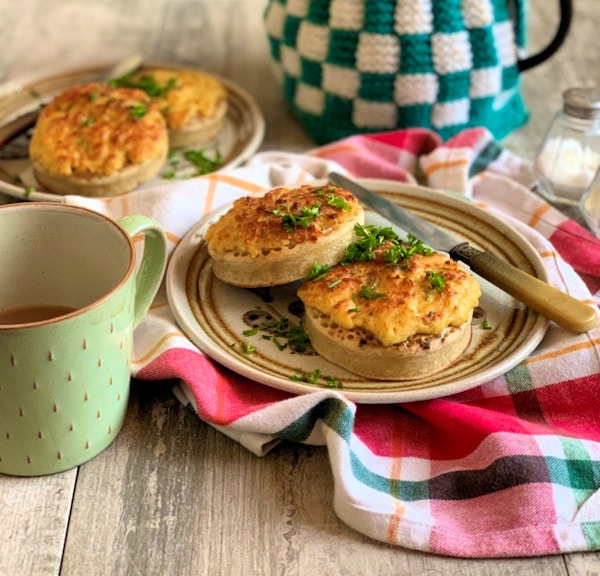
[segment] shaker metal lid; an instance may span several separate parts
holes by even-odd
[[[570,88],[563,92],[563,108],[566,114],[575,117],[583,119],[591,119],[600,115],[600,88]]]

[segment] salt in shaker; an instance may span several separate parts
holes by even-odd
[[[538,189],[547,199],[554,203],[572,205],[579,205],[583,193],[588,189],[600,164],[600,88],[570,88],[563,93],[563,108],[554,118],[536,156],[534,164],[534,173],[540,185]]]

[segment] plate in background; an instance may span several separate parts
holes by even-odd
[[[482,295],[470,346],[457,362],[438,374],[414,381],[373,381],[357,376],[313,354],[292,353],[288,347],[280,351],[268,334],[242,335],[250,326],[250,321],[259,318],[268,323],[284,319],[297,325],[301,320],[302,306],[295,293],[299,283],[257,290],[233,287],[222,283],[214,277],[204,238],[207,228],[227,210],[228,206],[203,219],[187,234],[174,251],[167,273],[167,292],[172,311],[182,330],[207,355],[235,372],[268,386],[298,394],[314,392],[342,382],[343,388],[334,388],[352,401],[363,403],[409,402],[447,396],[473,388],[506,372],[530,354],[543,338],[548,324],[547,320],[482,278],[477,277],[481,285]],[[547,275],[540,256],[524,237],[498,219],[467,201],[439,191],[382,180],[360,180],[364,185],[480,249],[489,252],[547,282]],[[372,212],[366,211],[367,224],[390,225]],[[297,380],[319,370],[322,377],[315,384]],[[244,351],[249,343],[255,348],[251,354]]]
[[[217,75],[212,74],[222,82],[228,93],[229,104],[222,131],[218,137],[212,141],[192,148],[197,149],[205,149],[208,154],[220,151],[222,163],[219,169],[233,168],[241,164],[257,151],[263,141],[265,129],[264,117],[252,96],[236,84]],[[38,80],[32,79],[11,82],[9,86],[15,86],[0,101],[0,152],[15,135],[7,126],[12,120],[35,110],[40,102],[46,103],[63,90],[71,86],[88,81],[95,75],[111,68],[106,67],[83,70]],[[49,192],[38,185],[28,158],[14,159],[0,159],[0,192],[22,200],[64,202],[63,196]],[[152,187],[174,181],[163,178],[159,176],[143,184],[139,189]],[[144,66],[177,69],[183,66],[158,63]],[[20,138],[19,147],[27,149],[27,138]],[[161,175],[171,170],[171,165],[167,161]]]

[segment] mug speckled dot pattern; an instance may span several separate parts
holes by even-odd
[[[27,281],[37,277],[51,301],[79,308],[60,317],[28,324],[0,325],[0,472],[15,475],[38,475],[63,471],[83,463],[101,452],[115,439],[124,422],[129,396],[131,358],[134,328],[148,308],[160,284],[166,260],[166,239],[160,225],[147,217],[128,217],[117,225],[97,214],[79,209],[39,205],[38,210],[54,212],[41,221],[55,220],[48,228],[63,227],[60,235],[68,244],[77,236],[80,246],[75,252],[88,255],[89,263],[80,272],[81,260],[69,257],[69,249],[59,241],[54,246],[59,255],[45,262],[35,259],[35,243],[48,238],[48,230],[39,234],[30,229],[33,241],[24,246],[30,266],[38,266],[37,276],[21,269],[7,253],[9,244],[1,227],[10,217],[0,208],[0,264],[11,262],[16,286],[25,275]],[[31,305],[37,303],[40,293],[32,286],[30,294],[14,295],[7,283],[0,280],[0,311],[11,305]],[[134,248],[130,236],[145,233],[144,252],[137,268]],[[67,230],[71,224],[74,209],[79,217],[71,238]],[[53,274],[49,269],[61,266],[60,274]],[[62,291],[70,293],[67,300],[60,300]],[[105,251],[108,245],[113,254],[98,254]],[[31,218],[22,216],[21,226]],[[35,203],[24,205],[35,211]]]

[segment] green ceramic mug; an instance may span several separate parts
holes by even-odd
[[[41,475],[63,471],[88,461],[103,450],[115,439],[124,421],[129,396],[131,355],[134,328],[146,313],[160,285],[166,264],[167,245],[164,229],[152,219],[141,216],[127,216],[115,222],[90,210],[58,204],[33,202],[0,206],[0,473],[25,476]],[[133,238],[143,240],[137,255]]]

